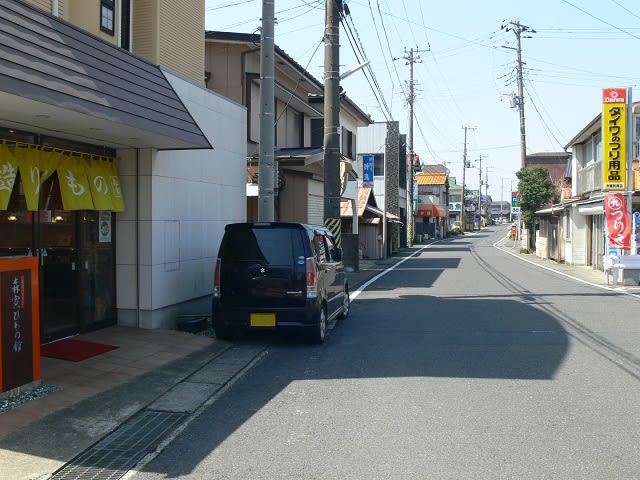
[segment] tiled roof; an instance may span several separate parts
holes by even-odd
[[[420,174],[416,174],[416,180],[419,185],[442,185],[446,184],[447,180],[447,174],[443,173],[439,174],[422,174],[418,173]]]

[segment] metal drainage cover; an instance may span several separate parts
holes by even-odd
[[[182,422],[188,415],[183,414],[149,411],[145,411],[130,420],[108,436],[81,454],[52,475],[51,480],[74,480],[79,479],[116,480],[121,478],[145,456],[156,449],[160,442]]]

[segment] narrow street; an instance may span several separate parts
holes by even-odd
[[[270,338],[264,358],[221,395],[162,452],[139,472],[128,475],[136,480],[169,479],[470,479],[533,478],[638,479],[640,468],[640,329],[635,311],[640,305],[638,298],[592,287],[526,263],[493,246],[507,234],[504,226],[435,243],[372,283],[354,299],[350,318],[338,323],[323,346],[302,345],[286,338]],[[245,339],[249,343],[266,339]]]

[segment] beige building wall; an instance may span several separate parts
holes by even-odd
[[[160,26],[160,59],[159,63],[172,69],[184,75],[199,84],[204,85],[204,53],[205,49],[204,40],[205,24],[204,20],[205,12],[205,0],[160,0]]]
[[[133,53],[146,59],[155,64],[159,64],[167,67],[204,86],[204,0],[138,0],[133,2],[132,25],[132,41]]]
[[[78,0],[58,0],[58,12],[53,12],[54,4],[53,0],[25,0],[29,3],[45,11],[71,23],[91,33],[108,42],[118,45],[119,31],[119,23],[116,19],[114,26],[114,36],[100,30],[100,1]],[[115,12],[115,18],[119,19],[119,2],[114,2]]]
[[[100,22],[101,18],[100,5],[100,1],[74,0],[67,0],[67,5],[65,11],[66,15],[65,19],[83,29],[112,44],[119,45],[120,31],[120,24],[118,20],[120,17],[119,6],[119,2],[114,2],[114,34],[112,35],[100,30]]]
[[[53,13],[52,10],[52,0],[26,0],[26,4],[27,3],[31,4],[49,13]]]
[[[133,2],[132,11],[132,50],[134,54],[146,59],[152,63],[159,64],[158,47],[159,49],[158,26],[159,22],[158,18],[159,14],[158,4],[156,0],[138,0]]]
[[[207,87],[226,97],[240,104],[244,104],[243,93],[243,71],[242,60],[247,49],[244,45],[217,43],[209,42],[206,51],[205,68],[211,75]]]

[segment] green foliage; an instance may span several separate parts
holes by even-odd
[[[528,228],[532,227],[536,211],[539,210],[553,198],[558,192],[557,186],[550,180],[548,171],[541,166],[520,169],[516,174],[519,180],[518,189],[519,203],[522,213],[522,218],[525,224]]]

